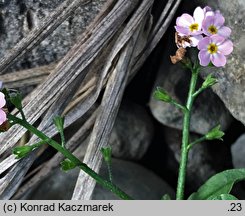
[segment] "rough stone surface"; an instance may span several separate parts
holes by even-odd
[[[245,156],[244,158],[245,152],[245,134],[244,134],[240,136],[235,143],[231,146],[231,150],[233,166],[236,168],[244,168],[245,166]]]
[[[116,158],[129,159],[136,160],[141,159],[147,150],[152,140],[154,131],[153,128],[153,124],[151,119],[149,115],[145,109],[139,105],[128,101],[122,103],[122,105],[119,110],[119,112],[114,125],[112,133],[110,138],[109,143],[112,146],[113,154]]]
[[[78,37],[85,29],[97,14],[106,1],[107,0],[97,0],[89,3],[78,8],[75,13],[56,29],[56,31],[45,40],[35,49],[20,60],[17,64],[13,66],[12,70],[27,68],[48,64],[58,60],[66,54],[69,49],[75,42]],[[19,41],[29,33],[29,31],[38,26],[43,20],[47,16],[65,0],[18,0],[12,1],[6,0],[0,2],[0,57],[4,56],[5,52],[10,49]]]
[[[220,99],[211,90],[207,90],[200,94],[193,105],[193,108],[191,120],[191,126],[190,130],[197,133],[204,134],[219,123],[221,124],[223,130],[227,129],[231,121],[231,117],[229,113]],[[174,53],[176,49],[174,43],[174,32],[171,32],[167,39],[168,43],[164,53],[163,54],[163,60],[158,73],[153,90],[154,91],[158,85],[163,88],[175,99],[180,103],[184,104],[187,97],[190,79],[190,72],[181,67],[182,66],[178,64],[174,66],[170,61],[169,55]],[[151,97],[150,104],[151,112],[158,121],[165,125],[182,130],[183,115],[182,111],[174,106],[170,104],[161,102]],[[199,80],[199,84],[203,81]]]
[[[245,1],[243,0],[229,1],[231,0],[219,0],[215,1],[209,0],[198,0],[192,3],[192,9],[199,5],[203,6],[208,5],[215,9],[219,9],[224,16],[226,20],[225,24],[232,29],[231,39],[234,44],[234,48],[233,52],[228,59],[227,64],[224,68],[212,70],[212,71],[218,79],[219,83],[213,87],[214,92],[218,95],[235,118],[245,124],[245,108],[244,110],[245,102],[245,65],[244,61],[245,51],[245,24],[244,20],[245,8]],[[189,6],[189,0],[184,0],[182,6],[183,6],[182,11],[183,13]],[[210,69],[206,69],[202,74],[204,78],[210,71],[211,73]]]
[[[113,178],[114,183],[124,190],[129,194],[136,199],[160,199],[164,194],[168,193],[173,197],[174,193],[172,189],[162,180],[150,171],[137,164],[120,160],[114,159],[112,164]],[[60,171],[60,169],[57,169],[48,177],[34,190],[27,196],[26,195],[25,199],[39,200],[43,199],[52,200],[57,199],[62,200],[67,199],[71,199],[72,194],[78,174],[79,169],[72,170],[67,173]],[[108,200],[119,199],[107,190],[104,189],[97,185],[93,195],[93,199],[98,200]],[[107,168],[103,165],[100,173],[105,177],[107,176]]]

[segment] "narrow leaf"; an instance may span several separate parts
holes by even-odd
[[[214,198],[212,197],[217,197],[222,195],[223,194],[229,194],[234,184],[240,181],[245,180],[245,169],[230,169],[232,170],[227,170],[217,174],[213,176],[209,179],[200,187],[198,191],[192,194],[188,199],[191,200],[206,200]]]

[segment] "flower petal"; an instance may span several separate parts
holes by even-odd
[[[1,109],[0,110],[0,125],[4,123],[7,119],[6,113]]]
[[[183,48],[191,47],[191,44],[188,42],[184,41],[184,43],[182,45]]]
[[[0,93],[0,108],[4,107],[6,103],[5,96],[1,91]]]
[[[203,9],[203,10],[205,13],[210,12],[212,12],[212,8],[208,6],[205,6]]]
[[[211,55],[211,62],[217,67],[223,67],[226,63],[226,57],[221,53],[217,53],[213,55]]]
[[[197,30],[199,31],[190,32],[190,35],[196,35],[194,36],[200,35],[204,32]]]
[[[218,46],[218,48],[219,52],[220,52],[224,55],[229,55],[233,50],[233,45],[232,41],[228,40],[225,41],[225,42]]]
[[[218,28],[224,25],[225,19],[220,13],[215,13],[214,18],[214,26],[218,27]]]
[[[210,38],[211,42],[212,42],[218,45],[218,46],[224,42],[225,40],[225,38],[219,35],[212,35]]]
[[[224,26],[219,29],[218,30],[218,34],[226,38],[228,38],[229,37],[231,33],[231,29],[228,27]]]
[[[200,30],[202,26],[202,23],[204,19],[204,11],[201,7],[197,7],[195,10],[193,15],[195,23],[198,23],[199,25],[198,31],[199,30]]]
[[[211,41],[210,42],[210,37],[206,37],[204,38],[200,41],[199,41],[198,45],[198,49],[201,50],[207,50],[207,46],[209,45]]]
[[[175,26],[176,31],[181,34],[183,34],[180,36],[186,36],[190,34],[190,32],[189,28],[179,26]]]
[[[205,50],[201,50],[198,55],[199,61],[200,61],[200,65],[205,66],[207,66],[209,64],[210,60],[210,54]]]
[[[177,18],[176,23],[177,26],[185,27],[189,27],[193,22],[194,24],[194,20],[192,16],[186,13],[182,14],[181,16]]]
[[[208,35],[212,35],[211,34],[208,30],[211,25],[214,25],[214,16],[209,16],[205,18],[202,25],[203,30],[204,34]]]
[[[212,16],[214,16],[215,12],[211,10],[212,11],[208,11],[205,13],[205,17]]]
[[[201,35],[197,35],[190,37],[191,42],[191,46],[194,47],[196,47],[198,44],[203,38],[203,36]]]

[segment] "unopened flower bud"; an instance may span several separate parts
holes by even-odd
[[[210,74],[209,74],[206,78],[202,85],[203,90],[204,89],[208,88],[212,86],[218,82],[217,79]]]
[[[158,86],[153,95],[155,99],[169,103],[173,101],[172,100],[171,96],[169,96],[169,94],[163,89],[159,87]]]
[[[218,125],[215,127],[206,134],[205,136],[207,140],[214,140],[216,139],[220,140],[224,140],[221,138],[224,136],[224,132],[220,130],[220,127],[222,126]]]
[[[16,157],[18,159],[22,158],[28,155],[33,149],[33,148],[34,147],[30,146],[26,145],[28,146],[19,146],[14,148],[12,152],[13,152],[13,153]]]
[[[22,108],[22,97],[20,93],[18,92],[11,92],[9,95],[9,99],[12,104],[19,110],[23,109]]]
[[[53,122],[54,120],[54,123],[58,131],[61,132],[64,130],[64,117],[59,116],[55,116],[57,117],[54,117]]]
[[[108,148],[101,148],[101,152],[105,161],[108,163],[111,163],[112,149],[111,147],[106,147]]]
[[[60,163],[61,167],[62,170],[66,172],[70,170],[75,168],[77,165],[75,163],[68,159],[66,159]]]

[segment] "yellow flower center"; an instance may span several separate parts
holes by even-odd
[[[214,54],[217,53],[218,49],[218,46],[216,44],[212,43],[211,44],[210,43],[208,47],[208,51],[210,54]]]
[[[217,29],[214,25],[211,25],[211,27],[210,25],[208,29],[209,33],[213,34],[217,34],[218,30]]]
[[[199,25],[196,23],[192,24],[189,26],[189,28],[191,32],[199,30],[198,29]]]

